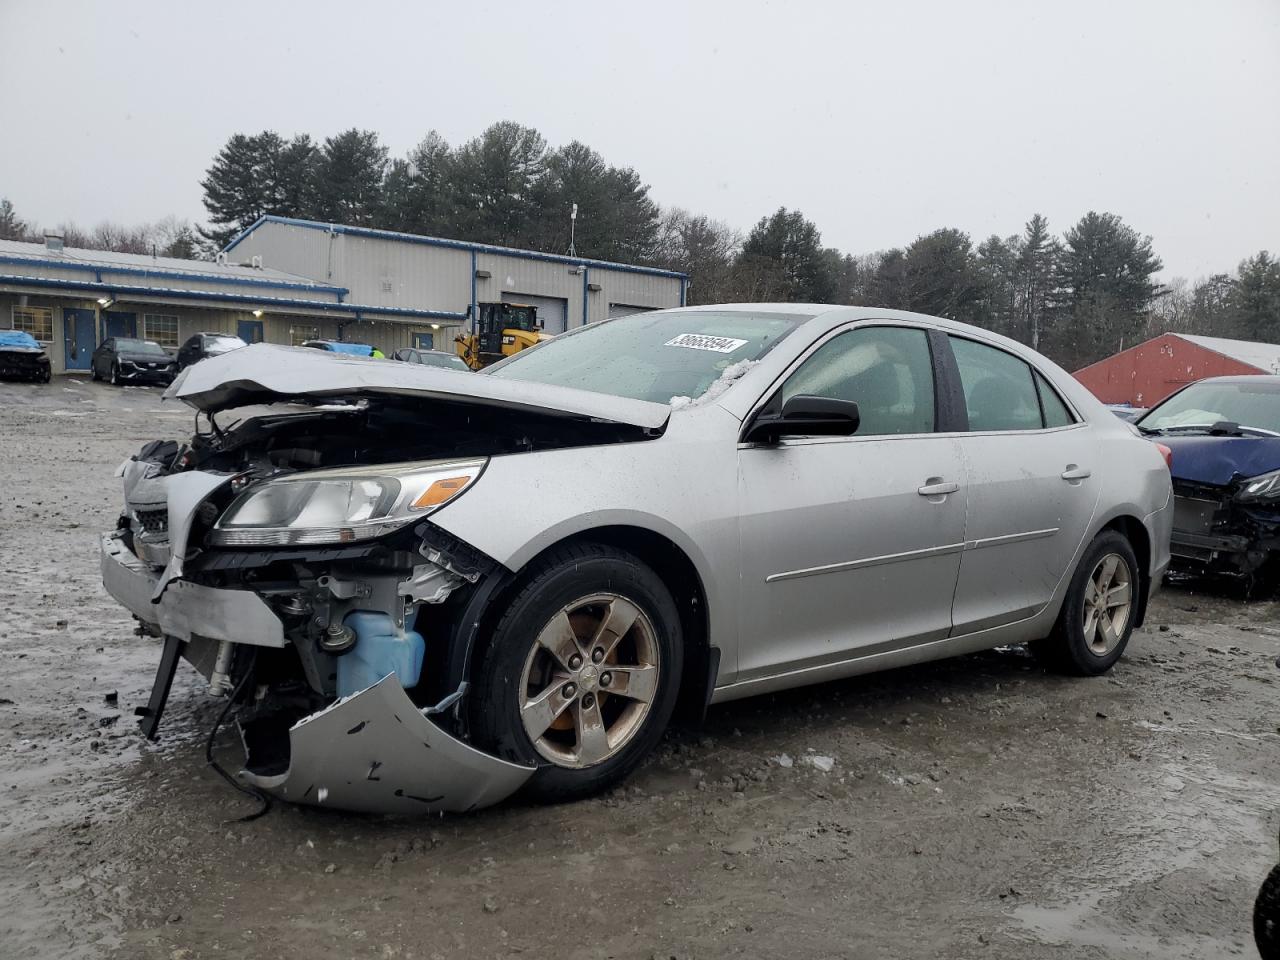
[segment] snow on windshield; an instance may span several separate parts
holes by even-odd
[[[723,370],[715,381],[696,399],[685,396],[675,396],[670,399],[669,403],[673,410],[678,410],[702,405],[713,401],[727,391],[731,385],[760,362],[756,360],[744,360],[730,365]]]

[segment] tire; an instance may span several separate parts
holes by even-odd
[[[476,663],[469,703],[470,730],[477,746],[510,761],[539,767],[523,789],[525,798],[545,802],[569,801],[593,795],[622,781],[658,743],[671,716],[680,686],[684,651],[678,611],[662,579],[632,554],[595,543],[557,548],[538,560],[518,583]],[[620,681],[625,682],[629,693],[620,692]],[[615,640],[611,632],[625,626]]]
[[[100,381],[102,378],[98,371],[96,364],[91,362],[91,381]]]
[[[113,362],[110,369],[110,382],[112,385],[119,386],[120,382],[118,365],[114,362]]]
[[[1096,676],[1107,672],[1122,655],[1131,635],[1143,582],[1132,547],[1124,536],[1114,531],[1104,531],[1095,538],[1085,551],[1072,577],[1057,621],[1050,636],[1032,645],[1032,650],[1049,666],[1062,672],[1084,676]],[[1099,612],[1094,598],[1098,596],[1096,580],[1101,574],[1108,586],[1109,602],[1122,596],[1114,591],[1123,584],[1128,584],[1128,603],[1123,609],[1123,622],[1119,624],[1121,607],[1111,606],[1103,617]],[[1116,564],[1110,579],[1105,579],[1104,562]],[[1093,630],[1085,634],[1092,622]]]
[[[1261,960],[1280,960],[1280,865],[1276,865],[1270,872],[1262,884],[1255,902],[1253,917],[1254,937]]]

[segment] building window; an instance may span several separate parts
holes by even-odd
[[[318,325],[295,324],[290,326],[290,344],[297,347],[307,341],[321,339]]]
[[[179,343],[178,330],[178,318],[172,315],[144,314],[143,331],[143,338],[153,341],[163,347],[178,347]]]
[[[14,306],[12,314],[12,326],[14,330],[24,331],[32,335],[37,341],[50,342],[53,338],[53,313],[52,308],[44,307],[20,307]]]

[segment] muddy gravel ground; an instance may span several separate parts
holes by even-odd
[[[254,808],[205,767],[203,743],[217,711],[192,670],[181,668],[160,744],[142,743],[132,713],[145,701],[159,651],[101,591],[96,533],[113,525],[120,493],[112,469],[148,439],[188,433],[192,417],[151,391],[58,378],[50,386],[0,385],[0,778],[0,955],[6,957],[277,958],[650,957],[1100,957],[1181,958],[1253,956],[1249,914],[1256,886],[1276,856],[1280,771],[1277,748],[1280,606],[1198,588],[1166,588],[1111,676],[1086,681],[1049,675],[1017,651],[967,657],[713,708],[703,729],[676,731],[625,788],[592,801],[546,808],[511,805],[467,816],[410,820],[355,816],[279,805],[252,824],[228,822]],[[229,766],[239,757],[235,734],[224,730],[217,747]]]

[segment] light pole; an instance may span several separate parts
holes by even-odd
[[[575,247],[576,219],[578,211],[578,206],[576,202],[571,206],[571,238],[569,250],[569,256],[576,256]]]

